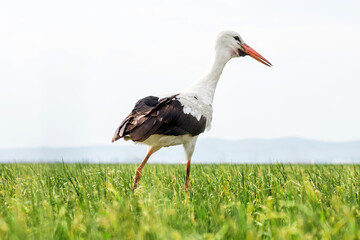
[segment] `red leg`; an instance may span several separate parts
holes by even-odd
[[[141,173],[143,168],[147,162],[150,156],[152,155],[153,151],[150,149],[149,149],[147,154],[145,158],[138,168],[135,171],[134,182],[133,189],[135,190],[137,187],[137,185],[141,177]]]
[[[186,191],[188,190],[189,186],[189,182],[190,170],[191,160],[188,160],[187,163],[186,173],[186,177],[184,187]]]

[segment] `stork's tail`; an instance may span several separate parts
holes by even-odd
[[[124,140],[129,140],[128,136],[124,136],[124,131],[127,124],[127,121],[124,121],[116,130],[114,135],[112,139],[112,142],[114,142],[121,138],[124,138]]]
[[[119,135],[120,127],[122,126],[119,126],[116,131],[112,139],[112,142],[114,142],[121,138]]]

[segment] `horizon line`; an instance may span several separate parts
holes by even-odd
[[[310,141],[314,142],[331,143],[337,144],[346,143],[360,142],[360,139],[352,140],[324,140],[311,138],[292,136],[287,136],[289,137],[266,138],[255,138],[257,137],[252,138],[234,139],[230,139],[215,137],[211,137],[199,138],[199,142],[206,140],[218,140],[228,142],[253,141],[269,141],[288,140],[292,139]],[[116,144],[112,143],[108,142],[110,143],[96,144],[81,145],[63,146],[48,146],[44,145],[36,146],[26,146],[4,147],[6,148],[0,147],[0,150],[4,150],[25,149],[50,149],[73,148],[97,147],[101,146],[104,147],[117,146]],[[130,141],[123,141],[122,145],[119,146],[140,146],[143,144],[139,143],[135,143]]]

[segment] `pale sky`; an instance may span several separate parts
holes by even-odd
[[[205,74],[210,65],[216,36],[222,30],[238,31],[245,41],[274,65],[271,69],[249,57],[232,59],[225,68],[215,95],[212,129],[202,136],[230,139],[261,138],[275,138],[292,136],[331,141],[360,140],[360,13],[360,1],[315,1],[311,0],[285,1],[162,1],[3,1],[0,7],[0,110],[1,114],[0,135],[0,148],[46,146],[77,146],[99,144],[109,144],[116,128],[132,109],[136,101],[142,97],[181,90]]]

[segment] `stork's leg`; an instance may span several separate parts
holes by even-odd
[[[191,158],[195,148],[195,144],[197,139],[197,135],[196,137],[194,137],[188,142],[184,144],[183,145],[184,148],[186,153],[187,160],[186,175],[185,180],[184,187],[186,191],[189,189],[189,180],[190,174]]]
[[[139,181],[141,177],[141,173],[143,168],[152,154],[158,150],[160,149],[158,148],[149,148],[147,154],[145,158],[139,166],[135,171],[134,182],[133,189],[135,190],[137,187]]]
[[[184,186],[185,190],[187,191],[189,187],[189,183],[190,169],[191,161],[190,159],[187,161],[186,174]]]

